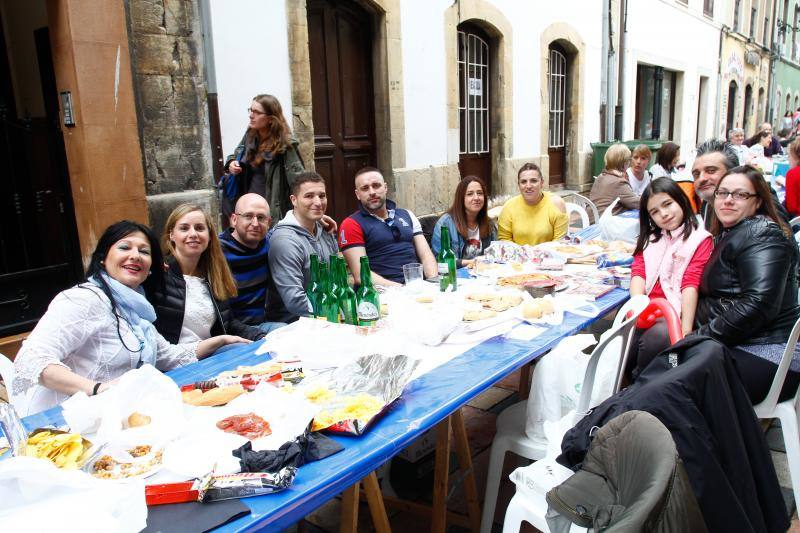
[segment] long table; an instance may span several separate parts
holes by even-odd
[[[332,437],[345,446],[344,450],[323,460],[305,465],[299,469],[293,485],[284,492],[241,500],[251,509],[251,514],[222,527],[220,531],[254,531],[269,525],[270,531],[288,527],[364,478],[423,434],[444,420],[473,398],[506,376],[550,350],[562,339],[577,332],[616,308],[629,298],[628,291],[615,289],[595,302],[599,311],[596,316],[588,318],[566,313],[562,325],[549,328],[528,343],[495,336],[409,383],[402,395],[365,435],[358,437]],[[259,342],[248,346],[240,345],[221,350],[214,356],[167,373],[177,384],[181,385],[212,378],[222,371],[263,361],[265,357],[254,354]],[[24,422],[29,430],[39,427],[64,424],[60,406],[25,418]]]

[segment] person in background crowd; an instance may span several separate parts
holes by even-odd
[[[268,258],[271,275],[268,282],[267,319],[273,321],[292,322],[303,316],[311,316],[313,309],[305,291],[310,279],[310,256],[315,253],[321,261],[328,262],[331,255],[338,254],[336,238],[325,230],[321,222],[327,208],[326,184],[323,178],[315,172],[307,171],[299,175],[292,186],[291,202],[293,207],[273,229],[269,238],[270,252]]]
[[[595,180],[590,192],[590,200],[596,205],[601,215],[616,198],[620,199],[613,211],[615,215],[623,211],[639,208],[639,197],[632,189],[626,175],[626,170],[631,158],[631,151],[627,146],[621,143],[616,143],[609,147],[605,155],[605,168]]]
[[[765,157],[771,157],[777,154],[782,154],[783,152],[779,139],[772,134],[772,125],[768,122],[764,122],[759,129],[759,132],[767,132],[771,137],[769,145],[765,149]],[[759,137],[755,136],[745,141],[745,145],[749,147],[757,141]]]
[[[162,239],[162,246],[165,251],[167,267],[164,286],[148,292],[147,296],[155,309],[156,315],[155,328],[170,342],[188,346],[217,335],[232,334],[251,340],[258,340],[266,334],[259,329],[245,324],[234,317],[228,301],[237,295],[236,285],[221,249],[217,234],[208,215],[199,205],[181,204],[174,209],[167,218]]]
[[[653,179],[661,177],[673,177],[677,170],[677,166],[680,160],[680,146],[673,142],[664,142],[656,154],[656,162],[650,169]]]
[[[234,318],[246,324],[257,327],[266,333],[285,325],[281,322],[266,322],[266,305],[267,281],[270,276],[268,262],[269,243],[266,238],[267,231],[271,223],[270,210],[267,202],[260,194],[248,193],[240,197],[231,216],[231,227],[219,234],[219,238],[221,247],[236,284],[238,294],[229,301]]]
[[[785,115],[782,117],[779,128],[779,133],[786,135],[793,129],[793,123],[794,123],[792,110],[787,109]]]
[[[694,320],[698,297],[698,289],[703,271],[713,248],[712,235],[700,226],[689,201],[678,184],[668,178],[657,178],[646,188],[641,197],[639,238],[635,249],[631,275],[631,297],[644,294],[651,298],[665,298],[680,318],[683,332],[687,334],[694,329]],[[665,319],[660,319],[651,328],[643,330],[637,329],[634,334],[634,346],[638,348],[638,354],[632,361],[639,371],[645,368],[652,358],[670,344]]]
[[[499,217],[498,239],[511,241],[522,245],[526,244],[533,245],[549,241],[558,240],[567,233],[568,220],[565,203],[559,196],[543,191],[544,181],[539,167],[532,163],[526,163],[518,170],[518,186],[521,194],[512,198],[505,203]]]
[[[760,158],[766,157],[766,151],[772,141],[772,137],[771,133],[764,131],[760,131],[745,142],[750,146],[747,162],[753,162]]]
[[[640,195],[649,184],[653,176],[647,168],[652,157],[652,153],[649,147],[643,143],[635,147],[632,153],[631,165],[627,170],[628,181],[633,191],[636,195]]]
[[[254,97],[248,108],[249,123],[243,138],[232,155],[228,156],[225,167],[226,171],[240,181],[239,194],[256,193],[268,200],[274,217],[279,220],[291,206],[289,200],[290,187],[296,176],[304,170],[303,162],[297,149],[298,143],[292,136],[291,131],[285,119],[280,102],[273,95],[261,94]],[[230,217],[232,206],[223,206],[223,219],[227,221]]]
[[[355,193],[359,203],[358,211],[351,215],[341,223],[339,246],[356,283],[360,281],[360,256],[368,255],[373,283],[383,285],[397,285],[404,282],[402,266],[411,263],[422,263],[425,278],[435,277],[438,273],[436,260],[424,236],[419,220],[411,211],[397,207],[395,202],[387,199],[388,188],[383,176],[376,167],[364,167],[355,174]]]
[[[789,159],[790,169],[786,176],[785,189],[786,187],[785,206],[790,217],[795,217],[800,216],[800,138],[791,143],[787,149]]]
[[[90,260],[85,281],[56,295],[34,329],[24,342],[14,362],[15,376],[12,384],[7,384],[17,394],[26,393],[27,405],[20,414],[24,416],[53,407],[79,391],[93,396],[104,391],[125,372],[145,364],[151,364],[164,371],[188,364],[211,354],[222,345],[232,342],[248,342],[238,337],[228,336],[214,337],[198,343],[191,349],[169,343],[154,329],[155,311],[144,295],[144,287],[156,288],[163,284],[162,256],[156,237],[147,226],[132,221],[120,221],[108,227],[100,237]]]
[[[798,249],[788,224],[778,215],[770,188],[759,171],[751,166],[741,166],[732,169],[719,180],[714,195],[714,212],[711,231],[715,236],[715,247],[703,274],[695,321],[697,327],[696,334],[709,336],[728,346],[735,360],[738,373],[753,404],[762,401],[768,392],[790,333],[800,313],[798,302]],[[796,350],[780,396],[779,402],[793,396],[800,381],[800,350]]]
[[[729,138],[730,145],[737,154],[740,166],[748,161],[749,152],[748,147],[744,145],[745,135],[744,130],[740,128],[733,128],[729,131],[728,140]]]
[[[468,175],[461,179],[457,187],[452,205],[448,211],[437,222],[434,228],[432,238],[432,251],[437,257],[441,249],[441,228],[446,225],[451,236],[451,244],[456,257],[458,268],[472,264],[475,257],[479,256],[490,245],[491,241],[496,239],[496,232],[494,226],[487,213],[486,187],[483,181],[478,176]]]

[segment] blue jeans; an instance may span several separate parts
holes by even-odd
[[[278,329],[287,325],[286,323],[280,322],[265,322],[254,326],[256,327],[266,334],[268,334],[272,331]]]

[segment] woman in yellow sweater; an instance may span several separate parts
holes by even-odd
[[[535,245],[543,242],[557,240],[564,236],[567,231],[568,220],[565,203],[561,198],[543,190],[543,179],[539,167],[532,163],[527,163],[520,168],[518,175],[518,186],[521,194],[510,199],[504,206],[499,218],[498,236],[499,240],[509,240],[519,244]]]

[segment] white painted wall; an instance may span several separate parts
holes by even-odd
[[[405,139],[406,151],[406,168],[420,168],[428,166],[438,166],[458,162],[458,131],[449,134],[447,130],[447,68],[445,56],[445,44],[444,11],[453,3],[448,0],[429,0],[424,1],[401,1],[401,14],[403,66]],[[455,161],[448,161],[448,140],[455,148]]]
[[[232,153],[247,128],[248,118],[246,111],[253,96],[263,93],[273,94],[281,103],[287,122],[292,125],[291,75],[289,68],[288,39],[285,0],[226,0],[209,2],[211,15],[211,29],[216,75],[223,151],[226,156]]]
[[[543,9],[540,4],[515,0],[494,0],[493,2],[511,22],[513,29],[513,137],[513,159],[541,156],[541,123],[548,120],[548,116],[541,116],[540,105],[544,95],[540,94],[542,77],[548,74],[541,69],[541,34],[544,29],[555,23],[567,24],[576,30],[584,42],[585,48],[583,90],[583,100],[580,104],[583,110],[584,136],[578,150],[590,150],[589,143],[599,140],[599,116],[601,73],[602,13],[602,2],[598,0],[590,2],[583,0],[560,0],[557,8]]]
[[[687,159],[695,145],[700,75],[709,78],[705,101],[705,128],[700,127],[709,135],[716,130],[714,126],[716,99],[718,92],[718,68],[720,29],[719,21],[724,17],[724,4],[716,6],[715,21],[703,15],[703,0],[692,0],[687,7],[673,1],[659,0],[637,0],[628,2],[628,38],[626,44],[626,54],[624,132],[626,140],[634,138],[635,132],[636,87],[637,65],[643,63],[659,66],[682,73],[683,84],[675,89],[682,92],[675,97],[683,104],[675,109],[675,141],[682,146],[682,159]]]
[[[513,72],[513,129],[506,134],[511,140],[511,159],[541,156],[541,121],[548,118],[540,116],[541,88],[541,51],[540,35],[543,29],[554,23],[567,21],[583,38],[586,54],[583,86],[584,135],[579,149],[590,150],[589,143],[598,140],[599,133],[601,26],[600,21],[602,3],[582,0],[562,0],[557,9],[541,9],[541,5],[515,0],[495,0],[487,3],[493,3],[511,23],[512,31],[506,38],[511,41]],[[447,88],[445,41],[444,13],[452,4],[451,0],[402,1],[401,5],[405,126],[406,130],[406,168],[415,168],[456,163],[458,159],[458,131],[447,131]]]

